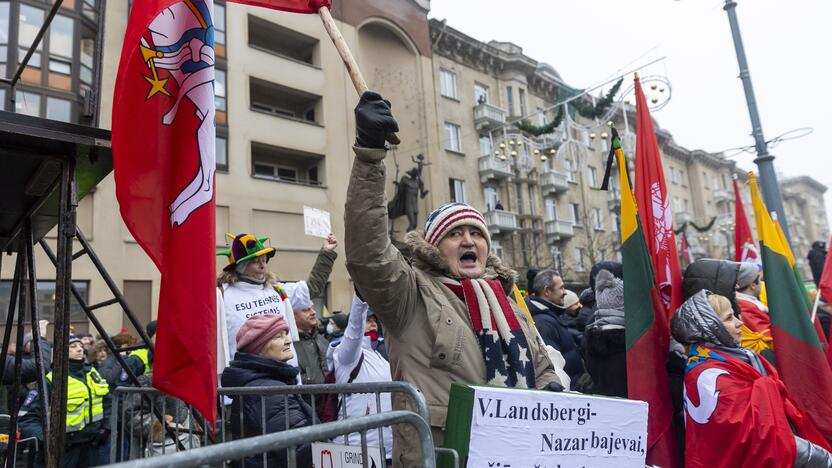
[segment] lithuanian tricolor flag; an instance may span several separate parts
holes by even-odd
[[[832,441],[832,390],[832,373],[814,327],[811,323],[803,290],[795,275],[788,245],[778,232],[761,198],[753,172],[750,176],[751,192],[767,289],[768,305],[771,320],[775,354],[779,372],[789,392],[828,441]]]
[[[672,420],[673,409],[666,364],[669,346],[669,330],[665,308],[659,295],[646,242],[628,177],[626,162],[617,131],[613,127],[612,150],[618,162],[621,192],[621,250],[624,276],[625,328],[628,398],[645,401],[649,404],[648,422],[647,463],[668,468],[679,466],[677,458]]]

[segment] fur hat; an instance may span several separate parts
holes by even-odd
[[[595,279],[596,305],[597,309],[624,309],[624,296],[623,281],[615,277],[612,273],[607,270],[601,269]]]
[[[266,255],[267,259],[271,259],[275,254],[275,249],[272,247],[265,247],[264,242],[268,241],[268,237],[258,238],[251,235],[243,233],[235,235],[227,233],[226,236],[232,240],[230,249],[216,253],[222,255],[229,257],[229,264],[223,269],[226,271],[231,271],[235,269],[237,265],[260,256]]]
[[[296,311],[309,309],[313,307],[308,286],[305,281],[297,281],[299,282],[288,283],[284,284],[284,289],[288,296],[292,309]]]
[[[281,315],[271,315],[257,315],[245,321],[237,333],[236,337],[238,350],[244,352],[255,354],[259,354],[270,340],[280,331],[289,331],[289,324]]]
[[[425,240],[433,246],[437,246],[447,233],[460,226],[467,225],[478,229],[486,240],[490,252],[491,241],[489,232],[482,214],[477,210],[469,205],[462,203],[448,203],[436,209],[428,215],[425,226]]]

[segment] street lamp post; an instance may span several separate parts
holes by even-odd
[[[736,13],[736,2],[732,0],[726,0],[723,8],[727,13],[732,34],[734,46],[740,71],[740,76],[744,89],[748,110],[752,125],[752,134],[755,140],[755,145],[757,156],[754,161],[758,167],[761,186],[768,210],[776,210],[785,234],[790,240],[790,233],[786,219],[781,195],[773,163],[774,157],[768,153],[767,144],[764,138],[762,128],[743,44]]]

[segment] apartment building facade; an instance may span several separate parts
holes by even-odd
[[[428,16],[428,0],[335,0],[332,11],[371,88],[389,98],[400,125],[401,144],[387,158],[388,196],[393,197],[396,181],[422,156],[426,164],[422,176],[429,193],[419,201],[419,225],[430,210],[450,201],[468,202],[484,212],[497,254],[523,274],[528,267],[559,269],[573,289],[586,284],[589,268],[597,261],[618,259],[619,194],[614,176],[610,192],[598,190],[604,174],[609,138],[607,123],[569,111],[562,124],[551,133],[534,136],[515,127],[515,120],[543,126],[556,117],[560,100],[575,94],[553,67],[524,55],[520,46],[506,42],[482,42]],[[304,235],[303,210],[306,206],[330,211],[334,232],[344,239],[343,211],[354,137],[352,110],[358,99],[338,55],[316,16],[282,13],[214,0],[217,127],[217,244],[224,247],[225,233],[250,232],[269,237],[279,252],[270,265],[283,280],[305,279],[323,240]],[[84,124],[91,123],[89,100],[90,40],[96,37],[101,5],[95,0],[65,0],[56,22],[40,50],[40,61],[28,68],[14,99],[0,87],[4,109]],[[733,198],[730,179],[738,168],[720,155],[688,150],[674,143],[671,134],[660,129],[658,136],[677,228],[685,223],[693,255],[724,257],[732,251]],[[142,322],[155,316],[160,276],[120,220],[111,176],[79,203],[78,222]],[[0,29],[9,28],[0,56],[7,77],[51,4],[44,0],[0,0]],[[126,2],[106,3],[100,126],[110,126],[114,82],[129,10]],[[795,202],[786,201],[793,211],[806,208],[798,200],[814,200],[813,212],[824,219],[803,234],[808,240],[827,232],[821,185],[807,176],[785,185]],[[330,310],[348,309],[353,289],[341,255],[337,263],[323,304]],[[73,264],[73,278],[91,303],[109,298],[105,287],[89,263],[81,260]],[[629,126],[618,111],[612,118],[624,135],[628,158],[632,159],[634,110],[627,105]],[[118,309],[102,309],[101,322],[111,332],[126,324]],[[55,271],[41,254],[36,263],[40,277],[51,278]],[[42,281],[42,308],[49,308],[51,282]],[[405,218],[394,220],[394,240],[404,236]],[[77,330],[88,327],[79,308],[72,310]],[[8,282],[10,271],[4,268],[0,291],[0,311]],[[705,228],[716,217],[712,228],[700,233],[694,225]]]

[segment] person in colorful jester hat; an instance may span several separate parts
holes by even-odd
[[[678,342],[691,346],[684,381],[686,444],[686,467],[718,468],[753,467],[832,467],[832,456],[829,445],[808,417],[791,398],[773,366],[751,350],[740,346],[742,323],[734,313],[730,302],[727,298],[703,289],[692,296],[677,310],[671,322],[671,333]]]
[[[218,350],[217,360],[218,374],[227,366],[237,350],[236,341],[237,332],[246,320],[259,315],[281,315],[289,325],[289,333],[293,342],[299,341],[299,333],[291,303],[286,289],[289,285],[279,282],[276,275],[269,270],[268,263],[275,254],[275,248],[265,246],[269,238],[263,237],[259,238],[249,234],[242,233],[235,236],[227,233],[228,238],[232,240],[230,248],[217,254],[228,257],[229,263],[218,278],[217,298]],[[311,297],[318,297],[324,292],[337,255],[334,250],[338,244],[336,236],[331,233],[325,240],[306,283]],[[298,367],[298,356],[293,343],[292,350],[293,357],[288,364]]]

